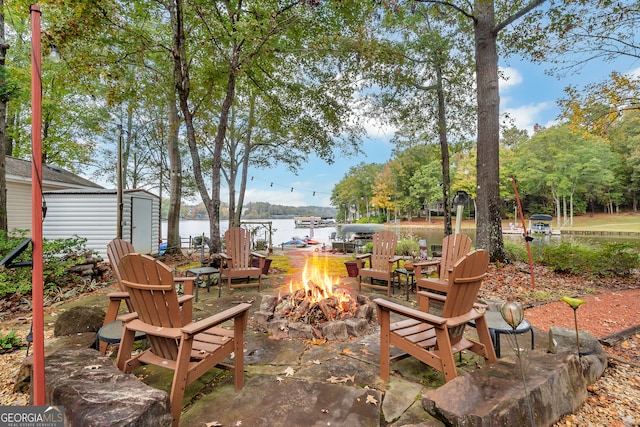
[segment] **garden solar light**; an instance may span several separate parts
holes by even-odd
[[[510,297],[507,302],[502,305],[500,311],[502,317],[505,321],[508,324],[512,327],[514,332],[521,323],[523,319],[524,315],[524,311],[521,305],[514,301],[512,297]]]
[[[581,355],[580,350],[579,333],[577,319],[577,310],[585,301],[580,299],[568,297],[563,295],[562,300],[566,303],[573,309],[574,313],[574,318],[576,334],[576,339],[579,359]]]
[[[507,302],[503,303],[500,309],[500,313],[505,322],[511,326],[513,330],[513,336],[515,344],[516,357],[518,357],[521,376],[523,384],[525,396],[525,400],[527,404],[530,424],[533,427],[535,426],[532,407],[529,398],[523,364],[523,355],[518,344],[516,329],[522,322],[524,318],[524,310],[522,306],[515,301],[513,297],[508,297]]]

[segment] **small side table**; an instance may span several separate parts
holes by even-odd
[[[412,268],[399,268],[394,270],[394,275],[398,276],[398,283],[400,286],[400,276],[404,276],[406,285],[406,300],[409,301],[409,293],[411,289],[415,287],[415,276],[414,272]]]
[[[195,283],[195,301],[198,302],[198,293],[201,282],[201,276],[203,276],[203,279],[206,284],[207,292],[209,292],[211,281],[211,276],[219,273],[219,269],[212,267],[198,267],[194,268],[186,269],[186,274],[190,273],[196,276]],[[219,298],[220,296],[220,286],[219,288]]]
[[[518,326],[514,332],[513,328],[510,325],[506,323],[498,311],[486,311],[485,316],[491,337],[494,345],[494,349],[497,357],[501,357],[500,344],[500,334],[523,334],[530,331],[531,337],[531,349],[534,350],[534,334],[530,323],[525,318]],[[468,322],[471,326],[475,327],[475,322]]]
[[[105,342],[108,344],[115,344],[120,343],[122,337],[123,329],[122,323],[120,320],[116,320],[101,327],[98,331],[96,337],[96,347],[99,348],[100,346],[100,341]],[[142,332],[136,331],[134,340],[137,341],[146,338],[146,335]]]

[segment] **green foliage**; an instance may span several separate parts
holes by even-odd
[[[554,245],[549,245],[542,248],[531,245],[533,261],[546,266],[556,272],[577,275],[586,275],[590,277],[629,277],[634,269],[640,267],[640,253],[635,245],[628,243],[605,243],[598,246],[580,244],[573,242],[564,242]],[[525,245],[505,241],[505,251],[508,261],[528,262],[528,255]]]
[[[398,241],[395,254],[403,256],[410,256],[416,258],[420,252],[420,250],[418,242],[412,239],[403,239]]]
[[[10,352],[16,349],[19,345],[21,341],[19,337],[16,336],[16,330],[13,330],[6,335],[0,335],[0,353]]]
[[[611,277],[615,276],[622,277],[627,277],[631,276],[632,270],[638,267],[640,263],[640,255],[636,247],[629,243],[606,243],[601,245],[601,248],[596,257],[597,266],[600,266],[599,273],[606,277]]]
[[[55,300],[65,298],[62,289],[77,286],[83,281],[80,276],[70,272],[70,268],[79,264],[85,259],[88,251],[85,246],[86,242],[85,238],[74,237],[74,238],[47,240],[43,241],[43,266],[44,292],[46,296]],[[32,279],[31,268],[6,268],[0,271],[0,297],[13,294],[26,295],[31,292]],[[4,232],[0,233],[0,256],[4,257],[14,249],[18,244],[24,240],[26,234],[22,231],[9,237]],[[27,261],[31,259],[31,250],[26,250],[15,261]]]
[[[10,73],[3,65],[0,69],[0,102],[9,102],[12,98],[16,97],[19,92],[20,88],[18,82],[14,79],[12,77]]]

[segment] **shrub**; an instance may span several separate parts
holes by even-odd
[[[69,272],[70,268],[83,262],[88,252],[85,238],[74,237],[70,238],[49,240],[43,240],[43,267],[44,293],[50,295],[59,294],[61,288],[72,287],[82,283],[82,277]],[[0,296],[13,294],[26,295],[30,293],[32,279],[31,268],[5,268],[0,271]],[[0,233],[0,256],[4,257],[22,242],[25,238],[26,233],[22,230],[9,236],[5,233]],[[23,252],[15,261],[31,261],[32,252],[30,249]]]
[[[586,275],[592,277],[628,277],[640,264],[640,255],[635,245],[628,243],[606,243],[599,245],[590,245],[571,242],[563,242],[542,247],[531,245],[533,261],[546,266],[555,272],[578,275]],[[528,255],[525,245],[512,242],[505,242],[505,252],[508,261],[528,262]]]
[[[398,241],[396,248],[395,254],[397,255],[406,256],[417,257],[420,251],[419,245],[417,241],[410,239],[403,239]]]

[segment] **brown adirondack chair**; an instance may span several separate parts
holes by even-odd
[[[387,296],[391,295],[393,280],[394,262],[398,268],[401,257],[395,255],[395,253],[398,237],[393,231],[385,230],[374,234],[372,238],[373,242],[372,253],[368,254],[363,254],[356,256],[358,268],[358,283],[360,292],[362,286],[367,286],[373,288],[387,290]],[[374,279],[386,280],[387,284],[383,286],[374,284]],[[370,277],[370,284],[361,282],[363,277]],[[365,267],[367,258],[369,261],[369,267]]]
[[[103,326],[108,324],[116,320],[122,301],[126,304],[129,312],[133,311],[128,294],[124,288],[119,268],[119,262],[125,255],[136,252],[133,246],[130,242],[120,239],[113,239],[107,245],[107,254],[112,272],[119,285],[120,291],[108,293],[109,303],[103,324]],[[192,299],[189,295],[193,295],[195,278],[193,277],[174,277],[174,282],[181,284],[185,295],[179,299],[180,304],[186,304],[185,312],[191,312],[192,308]],[[103,355],[106,351],[108,343],[101,340],[99,350]]]
[[[186,313],[186,305],[179,305],[171,268],[149,256],[132,253],[124,256],[120,263],[122,282],[129,295],[134,312],[119,317],[123,322],[123,333],[116,362],[118,368],[126,373],[145,363],[174,370],[170,398],[174,426],[178,427],[185,388],[215,366],[220,364],[234,352],[233,365],[235,391],[241,390],[244,384],[243,355],[243,333],[247,325],[250,304],[243,303],[197,322],[191,322],[191,312]],[[132,350],[136,332],[145,333],[149,344],[148,349],[132,357]],[[222,323],[233,320],[232,329],[222,327]]]
[[[453,265],[462,257],[471,251],[472,240],[467,236],[459,233],[447,236],[443,239],[442,252],[442,258],[438,261],[429,261],[414,263],[414,273],[418,290],[431,290],[446,293],[448,288],[448,276]],[[423,277],[422,270],[432,266],[436,266],[439,277],[435,278]]]
[[[378,321],[381,327],[380,336],[380,376],[385,382],[389,380],[391,362],[410,356],[414,357],[443,373],[446,381],[454,379],[457,375],[454,355],[466,349],[473,351],[483,357],[488,364],[495,363],[496,357],[485,316],[487,306],[476,303],[477,293],[486,274],[489,257],[486,250],[476,250],[463,257],[454,265],[449,274],[450,285],[446,296],[427,292],[419,292],[420,310],[409,308],[402,305],[379,298],[374,300],[377,307]],[[464,328],[470,320],[475,321],[479,342],[463,337]],[[427,311],[431,299],[441,301],[444,305],[442,315],[437,317]],[[391,357],[391,346],[401,349],[404,353]],[[390,321],[393,314],[394,322]]]
[[[227,278],[228,292],[230,294],[232,288],[255,286],[255,284],[249,282],[249,278],[257,275],[259,291],[261,291],[262,277],[262,272],[266,256],[251,251],[251,245],[250,232],[240,227],[231,227],[226,231],[224,236],[226,248],[226,252],[220,254],[222,264],[220,270],[220,282],[221,284],[223,275]],[[246,277],[248,282],[232,284],[232,279]],[[253,267],[253,258],[259,258],[259,267]]]

